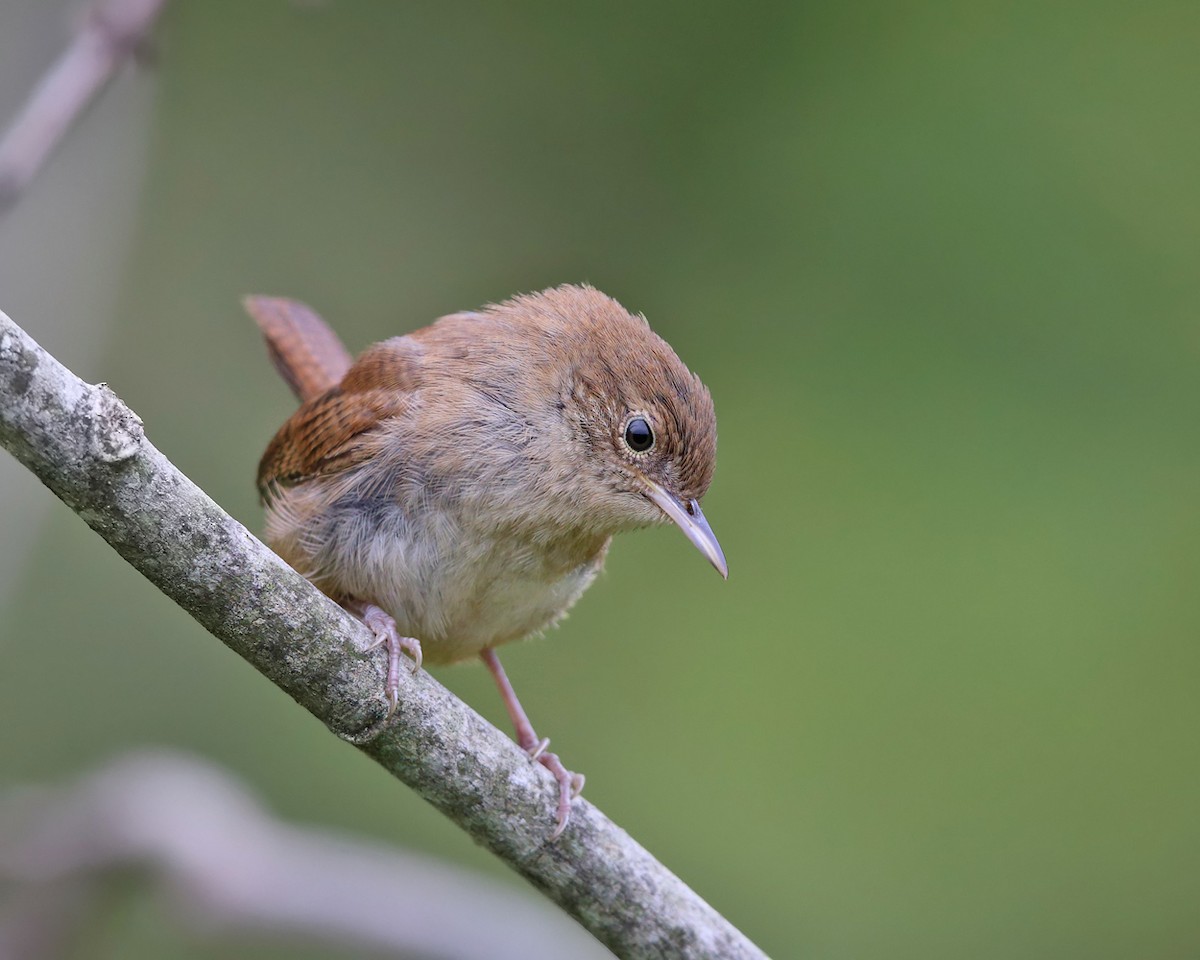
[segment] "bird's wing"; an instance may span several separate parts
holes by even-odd
[[[416,402],[415,394],[419,381],[419,352],[406,336],[373,345],[356,360],[338,385],[304,404],[280,429],[267,448],[259,466],[258,487],[265,500],[272,500],[272,490],[295,485],[311,478],[339,473],[358,465],[373,455],[381,425],[410,411]]]

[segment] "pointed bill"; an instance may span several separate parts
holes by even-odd
[[[708,559],[723,578],[728,578],[728,568],[723,552],[715,535],[700,509],[698,501],[692,500],[686,504],[659,485],[647,479],[647,496],[676,524],[680,527],[688,538]]]

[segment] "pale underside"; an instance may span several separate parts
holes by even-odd
[[[566,532],[548,542],[543,536],[536,541],[512,529],[488,529],[466,522],[460,512],[412,490],[404,503],[396,489],[373,491],[369,468],[347,471],[333,509],[329,507],[328,477],[320,485],[310,481],[279,491],[267,510],[266,542],[295,568],[338,602],[363,601],[375,604],[393,617],[401,634],[419,639],[426,663],[450,663],[476,656],[480,651],[529,636],[554,624],[575,602],[601,569],[610,538],[601,535]]]

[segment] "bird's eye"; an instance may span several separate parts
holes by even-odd
[[[624,437],[626,444],[632,451],[640,453],[648,451],[654,445],[654,435],[647,421],[641,417],[637,417],[629,421],[626,427]]]

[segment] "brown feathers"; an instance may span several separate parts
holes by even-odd
[[[351,365],[352,359],[338,337],[318,315],[304,304],[294,300],[261,296],[248,296],[243,301],[244,307],[256,322],[266,341],[273,365],[301,401],[311,400],[339,383]]]
[[[397,416],[405,410],[410,402],[407,394],[384,390],[348,391],[335,387],[305,405],[290,418],[271,441],[259,465],[258,482],[260,493],[267,499],[277,487],[293,486],[303,481],[349,469],[370,453],[363,436],[387,418]]]
[[[617,532],[671,520],[725,573],[724,560],[697,503],[710,484],[715,458],[716,424],[709,392],[643,319],[591,287],[565,286],[442,318],[428,327],[372,345],[350,364],[337,336],[311,310],[292,301],[251,298],[248,302],[288,383],[307,398],[271,441],[259,466],[258,485],[268,509],[267,540],[332,597],[377,604],[423,644],[428,662],[457,659],[540,629],[560,617],[600,568],[609,539]],[[646,435],[633,447],[627,436],[633,420]]]

